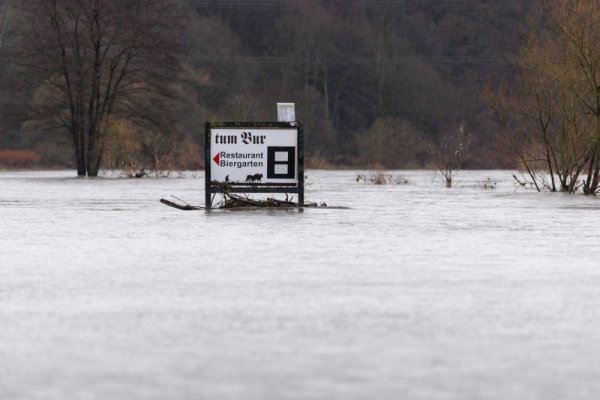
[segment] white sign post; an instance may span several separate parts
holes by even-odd
[[[238,122],[234,123],[207,123],[205,146],[206,206],[211,208],[211,194],[219,191],[224,184],[230,192],[265,193],[298,193],[300,203],[304,202],[303,157],[303,141],[301,124],[297,122],[281,122],[249,123]]]
[[[295,121],[295,103],[277,103],[277,107],[278,121],[281,122],[290,122]]]

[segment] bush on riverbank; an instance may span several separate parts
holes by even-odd
[[[35,152],[28,150],[4,150],[0,152],[0,168],[31,168],[37,166],[39,162],[40,158]]]

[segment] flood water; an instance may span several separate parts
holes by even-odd
[[[72,171],[47,172],[0,172],[0,399],[357,399],[598,399],[600,383],[600,199],[536,192],[515,188],[510,171],[462,171],[456,188],[448,190],[432,171],[402,171],[409,184],[380,186],[356,182],[357,171],[307,171],[307,200],[349,206],[350,210],[309,209],[299,211],[179,211],[158,202],[172,194],[193,204],[203,204],[203,173],[168,179],[76,179]],[[489,177],[495,189],[482,187]]]

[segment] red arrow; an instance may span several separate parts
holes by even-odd
[[[218,152],[213,159],[213,160],[218,166],[220,163],[220,156]]]

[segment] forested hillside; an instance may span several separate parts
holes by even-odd
[[[496,124],[481,96],[486,81],[511,76],[510,60],[519,47],[526,30],[525,24],[530,0],[182,0],[177,3],[180,70],[173,78],[177,98],[161,107],[161,112],[178,117],[169,128],[161,128],[160,135],[148,135],[146,130],[122,118],[114,122],[113,134],[106,144],[106,166],[124,166],[125,150],[136,154],[138,166],[166,156],[177,167],[194,167],[202,165],[202,145],[204,122],[210,120],[272,120],[276,118],[275,102],[296,102],[296,117],[305,124],[307,154],[314,165],[382,166],[392,168],[426,167],[431,163],[429,147],[440,138],[463,128],[472,136],[472,145],[464,167],[511,167],[514,160],[500,151]],[[31,122],[36,117],[29,107],[41,88],[26,84],[29,77],[23,74],[13,57],[3,56],[0,66],[1,91],[0,128],[0,149],[32,150],[47,165],[73,165],[74,161],[65,134]],[[19,38],[19,1],[0,0],[0,52],[4,52],[13,38]]]

